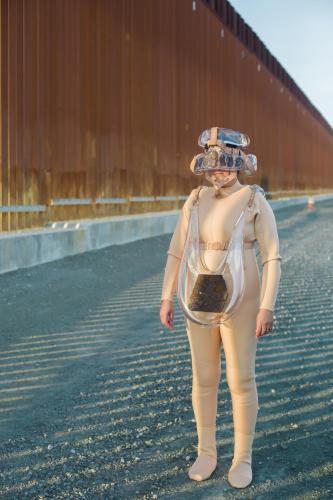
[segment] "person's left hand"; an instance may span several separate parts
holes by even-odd
[[[266,309],[259,309],[256,320],[256,336],[259,337],[265,335],[271,331],[273,326],[273,311]]]

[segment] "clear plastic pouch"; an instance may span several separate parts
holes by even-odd
[[[202,248],[199,237],[198,197],[192,205],[188,225],[187,234],[178,274],[177,299],[182,311],[187,318],[203,327],[220,325],[233,315],[240,305],[244,294],[245,284],[244,257],[244,225],[247,211],[253,198],[256,185],[252,185],[250,200],[236,220],[227,249],[213,250]]]

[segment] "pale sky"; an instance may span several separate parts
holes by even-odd
[[[333,0],[228,0],[231,4],[262,41],[270,52],[272,53],[327,121],[333,128]]]

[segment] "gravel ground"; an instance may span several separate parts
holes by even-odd
[[[232,489],[226,481],[232,450],[232,421],[230,397],[225,380],[224,360],[219,394],[218,439],[219,464],[209,481],[197,482],[188,479],[187,470],[196,457],[196,435],[191,399],[191,371],[190,352],[183,318],[176,303],[175,329],[171,332],[159,324],[159,301],[169,235],[112,247],[9,273],[0,276],[1,345],[0,354],[0,454],[1,460],[0,497],[7,499],[81,498],[88,499],[148,499],[153,498],[196,499],[248,498],[263,499],[332,499],[332,373],[333,201],[318,202],[313,212],[301,207],[290,207],[277,212],[283,264],[274,331],[259,341],[257,361],[257,379],[260,405],[253,456],[254,479],[251,486],[243,490]]]

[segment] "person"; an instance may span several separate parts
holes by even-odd
[[[189,341],[192,363],[192,403],[198,439],[197,458],[188,471],[189,478],[199,481],[209,478],[217,466],[216,431],[217,395],[221,375],[220,356],[222,344],[225,356],[227,382],[231,395],[234,432],[233,458],[228,474],[228,481],[234,488],[244,488],[252,482],[252,449],[258,410],[258,397],[255,376],[255,358],[258,339],[272,330],[275,306],[281,273],[281,259],[276,222],[273,211],[260,188],[255,194],[251,211],[245,220],[244,231],[244,253],[245,287],[241,303],[237,311],[220,326],[202,327],[185,317],[187,337]],[[229,240],[232,227],[231,222],[237,214],[237,209],[249,197],[250,187],[239,182],[239,171],[252,164],[244,154],[245,162],[241,162],[241,168],[231,169],[219,164],[218,168],[204,167],[200,171],[213,186],[202,186],[199,199],[200,239],[205,242],[225,242]],[[177,279],[188,226],[191,205],[197,192],[195,187],[184,203],[168,248],[161,295],[160,322],[170,330],[174,328],[174,314],[173,297],[177,287]],[[231,139],[227,142],[228,134],[224,135],[225,142],[216,140],[216,134],[228,132],[232,138],[231,129],[211,128],[210,139],[205,145],[206,152],[214,148],[218,151],[232,155],[237,145]],[[261,263],[263,267],[261,285],[254,243],[256,240],[259,246]],[[256,169],[256,160],[252,165],[252,174]],[[198,172],[191,163],[191,171]],[[215,139],[211,138],[215,130]]]

